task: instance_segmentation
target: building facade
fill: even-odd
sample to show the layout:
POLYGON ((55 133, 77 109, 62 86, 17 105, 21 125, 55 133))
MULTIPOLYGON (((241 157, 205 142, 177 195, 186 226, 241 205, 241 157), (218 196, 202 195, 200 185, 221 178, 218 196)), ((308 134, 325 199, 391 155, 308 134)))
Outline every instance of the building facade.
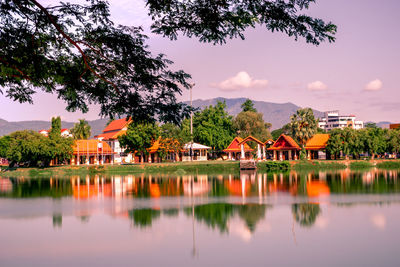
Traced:
POLYGON ((333 129, 339 128, 342 129, 347 127, 352 128, 357 130, 360 129, 364 128, 364 124, 363 121, 356 120, 356 119, 355 115, 339 115, 339 110, 334 110, 336 111, 328 111, 324 113, 325 117, 319 118, 318 127, 326 131, 327 132, 333 129))

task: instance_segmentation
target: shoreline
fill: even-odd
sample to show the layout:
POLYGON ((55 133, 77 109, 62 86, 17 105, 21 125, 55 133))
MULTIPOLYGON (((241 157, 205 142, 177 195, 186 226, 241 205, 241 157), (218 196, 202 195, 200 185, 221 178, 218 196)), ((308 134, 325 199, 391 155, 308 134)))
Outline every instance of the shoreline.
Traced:
MULTIPOLYGON (((136 174, 140 173, 149 174, 161 173, 182 175, 189 174, 202 174, 235 173, 240 171, 239 166, 239 161, 203 161, 199 162, 182 162, 160 163, 147 163, 119 165, 105 165, 57 166, 42 168, 33 167, 29 168, 22 167, 14 170, 7 170, 0 172, 0 176, 7 177, 25 177, 29 178, 55 176, 87 175, 94 174, 136 174)), ((296 171, 345 169, 348 168, 352 170, 368 169, 372 168, 385 169, 400 169, 400 160, 374 159, 376 160, 335 160, 279 161, 262 161, 257 163, 257 171, 268 172, 283 172, 292 170, 296 171)))

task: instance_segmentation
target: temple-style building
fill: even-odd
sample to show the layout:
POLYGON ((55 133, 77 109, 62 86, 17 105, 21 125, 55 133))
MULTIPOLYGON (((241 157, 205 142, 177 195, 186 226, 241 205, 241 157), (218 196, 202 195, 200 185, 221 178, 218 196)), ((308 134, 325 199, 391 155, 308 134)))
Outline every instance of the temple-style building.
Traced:
POLYGON ((307 159, 311 160, 314 159, 328 159, 326 149, 327 143, 329 139, 329 134, 315 134, 312 138, 307 141, 305 148, 307 152, 307 159))
POLYGON ((76 140, 73 145, 73 156, 71 160, 71 165, 90 164, 96 164, 96 165, 100 164, 113 163, 112 159, 114 153, 110 147, 106 142, 94 139, 89 140, 76 140))
MULTIPOLYGON (((242 151, 241 147, 242 146, 238 144, 244 140, 240 137, 235 137, 233 140, 226 149, 225 149, 222 151, 228 154, 228 159, 231 160, 240 160, 242 151)), ((247 143, 244 143, 243 146, 243 150, 246 159, 250 159, 252 156, 251 157, 251 152, 254 151, 247 143)))
POLYGON ((273 160, 295 160, 299 159, 299 153, 301 149, 299 145, 289 136, 284 134, 281 134, 277 140, 275 142, 270 148, 268 148, 269 151, 273 151, 273 160))

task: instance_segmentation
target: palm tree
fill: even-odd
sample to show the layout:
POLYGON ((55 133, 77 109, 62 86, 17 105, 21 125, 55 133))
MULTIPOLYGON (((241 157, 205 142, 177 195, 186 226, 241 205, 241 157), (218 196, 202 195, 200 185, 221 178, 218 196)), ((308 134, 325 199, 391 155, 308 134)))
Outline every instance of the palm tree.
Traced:
POLYGON ((303 109, 299 109, 296 113, 291 116, 290 128, 293 136, 301 145, 302 148, 304 148, 306 143, 317 131, 317 121, 314 116, 313 112, 311 108, 305 108, 303 109))
POLYGON ((71 130, 72 136, 73 134, 74 139, 87 139, 90 137, 91 133, 91 127, 85 119, 79 119, 79 122, 74 124, 74 126, 71 130))

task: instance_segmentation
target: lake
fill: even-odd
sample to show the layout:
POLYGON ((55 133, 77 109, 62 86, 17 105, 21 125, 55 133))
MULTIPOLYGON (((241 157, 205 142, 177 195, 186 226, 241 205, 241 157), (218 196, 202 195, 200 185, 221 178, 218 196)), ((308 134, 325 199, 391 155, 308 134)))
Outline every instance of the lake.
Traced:
POLYGON ((338 171, 328 171, 273 173, 243 172, 239 174, 151 175, 96 175, 84 177, 44 178, 37 179, 17 178, 0 178, 0 266, 214 266, 400 266, 400 226, 400 170, 388 170, 351 171, 347 169, 338 171))

